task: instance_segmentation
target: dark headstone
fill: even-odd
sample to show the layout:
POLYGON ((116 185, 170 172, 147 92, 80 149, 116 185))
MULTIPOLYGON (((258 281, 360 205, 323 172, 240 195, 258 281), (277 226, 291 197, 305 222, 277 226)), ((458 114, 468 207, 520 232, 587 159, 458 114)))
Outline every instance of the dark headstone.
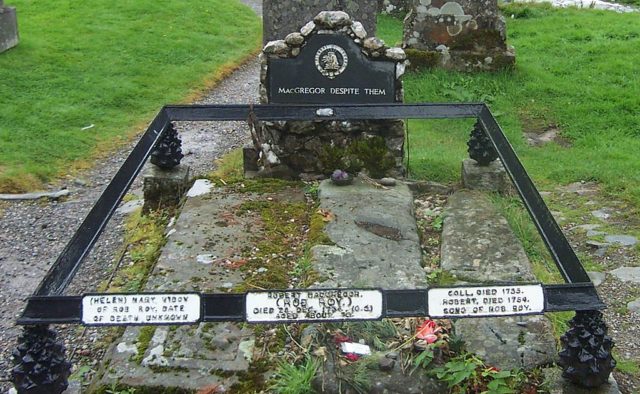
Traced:
MULTIPOLYGON (((402 48, 388 48, 383 41, 368 34, 362 23, 352 20, 350 15, 342 11, 322 11, 300 28, 266 44, 261 55, 260 98, 261 103, 298 103, 319 104, 354 103, 358 104, 403 102, 403 95, 401 77, 404 73, 406 56, 402 48)), ((321 121, 322 117, 331 118, 332 108, 318 109, 318 119, 314 121, 262 122, 252 137, 258 155, 259 175, 279 177, 292 175, 296 178, 311 179, 331 174, 336 168, 353 173, 364 167, 356 168, 365 155, 379 155, 379 168, 369 165, 370 174, 403 177, 404 123, 400 120, 358 121, 321 121)))
POLYGON ((0 53, 5 51, 17 45, 19 40, 18 34, 17 17, 15 7, 3 6, 3 0, 0 0, 0 53))
POLYGON ((497 6, 497 0, 478 1, 474 0, 414 0, 414 3, 405 21, 403 43, 404 48, 419 51, 415 55, 417 63, 427 58, 434 66, 465 71, 476 70, 494 70, 512 67, 515 61, 514 49, 506 45, 506 23, 497 6))
POLYGON ((357 20, 361 21, 365 28, 371 35, 375 35, 376 25, 376 18, 378 6, 377 0, 316 0, 312 2, 301 0, 263 0, 263 43, 279 39, 294 31, 298 31, 305 23, 322 11, 344 11, 355 18, 357 20))

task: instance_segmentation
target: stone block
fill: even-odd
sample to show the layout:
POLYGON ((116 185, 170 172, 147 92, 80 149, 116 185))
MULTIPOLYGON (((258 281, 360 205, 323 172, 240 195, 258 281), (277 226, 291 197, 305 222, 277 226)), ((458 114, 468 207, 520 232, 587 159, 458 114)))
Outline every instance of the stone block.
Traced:
POLYGON ((374 35, 376 30, 376 18, 378 7, 377 0, 348 0, 339 2, 332 0, 321 0, 312 2, 301 0, 264 0, 263 5, 263 43, 284 38, 290 33, 299 31, 307 22, 311 20, 321 11, 345 11, 355 20, 361 22, 366 30, 369 36, 374 35))
POLYGON ((515 60, 515 49, 506 45, 506 23, 497 6, 497 0, 478 1, 472 0, 431 0, 433 1, 415 1, 405 21, 403 40, 403 47, 428 52, 436 61, 432 65, 448 69, 465 71, 484 70, 491 71, 513 67, 515 60))
POLYGON ((0 1, 0 53, 1 53, 17 45, 19 40, 16 11, 15 7, 4 6, 2 1, 0 1))
POLYGON ((157 166, 150 164, 145 171, 143 178, 143 188, 144 198, 143 213, 147 213, 153 210, 174 207, 178 205, 189 185, 189 174, 190 170, 188 166, 181 165, 169 170, 164 170, 157 166))
POLYGON ((499 159, 492 162, 487 166, 479 166, 475 160, 471 159, 465 159, 462 163, 462 182, 465 188, 470 189, 502 193, 507 194, 512 193, 514 189, 511 181, 504 167, 499 159))
POLYGON ((244 173, 250 172, 254 172, 259 170, 258 165, 258 153, 254 146, 249 144, 243 147, 243 167, 244 173))

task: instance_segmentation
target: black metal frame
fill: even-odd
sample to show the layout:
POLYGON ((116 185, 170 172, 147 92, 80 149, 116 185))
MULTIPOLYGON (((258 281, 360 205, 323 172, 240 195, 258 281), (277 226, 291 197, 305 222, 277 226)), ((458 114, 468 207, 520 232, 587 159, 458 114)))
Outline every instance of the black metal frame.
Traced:
MULTIPOLYGON (((413 119, 477 118, 476 128, 480 128, 490 140, 552 256, 566 283, 561 285, 543 285, 545 298, 545 311, 579 310, 585 316, 596 316, 604 306, 587 274, 487 106, 481 103, 463 104, 401 104, 335 105, 205 105, 164 106, 159 112, 67 245, 28 301, 25 310, 16 323, 23 325, 38 326, 60 323, 81 323, 81 297, 62 295, 132 183, 153 151, 162 144, 174 147, 164 149, 166 155, 181 155, 171 121, 235 121, 253 119, 264 121, 413 119), (332 109, 319 113, 318 109, 332 109)), ((384 290, 384 317, 427 316, 426 289, 410 290, 384 290)), ((203 321, 244 321, 244 294, 202 294, 203 321)), ((565 377, 580 383, 582 379, 570 370, 584 355, 577 356, 566 354, 565 377)), ((602 379, 596 379, 596 384, 603 384, 602 379)), ((589 368, 573 368, 582 372, 589 368)), ((606 339, 606 325, 599 323, 603 327, 606 339)))

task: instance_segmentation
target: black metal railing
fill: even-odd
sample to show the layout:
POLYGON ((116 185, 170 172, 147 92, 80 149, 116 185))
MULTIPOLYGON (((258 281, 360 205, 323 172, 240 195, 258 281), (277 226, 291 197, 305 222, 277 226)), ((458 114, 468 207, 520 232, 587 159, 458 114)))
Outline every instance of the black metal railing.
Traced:
MULTIPOLYGON (((66 296, 62 295, 141 169, 156 147, 168 138, 174 121, 240 121, 250 119, 265 121, 416 119, 477 118, 476 128, 485 134, 490 142, 484 149, 495 150, 543 239, 566 283, 558 285, 541 285, 545 307, 535 313, 575 310, 578 314, 571 323, 572 327, 562 339, 564 347, 560 354, 565 377, 579 384, 591 387, 603 384, 616 363, 611 356, 612 341, 606 334, 606 327, 599 311, 605 307, 576 255, 542 199, 488 107, 480 103, 465 104, 380 104, 358 105, 203 105, 165 106, 159 112, 31 297, 17 323, 26 327, 14 355, 16 365, 11 373, 19 393, 26 393, 35 387, 43 388, 41 392, 60 393, 65 388, 70 366, 64 359, 64 350, 55 340, 55 332, 46 327, 51 324, 82 324, 83 296, 66 296)), ((428 316, 428 289, 392 290, 380 289, 382 304, 379 318, 396 317, 428 316)), ((247 317, 245 294, 200 294, 201 321, 245 321, 247 317)))

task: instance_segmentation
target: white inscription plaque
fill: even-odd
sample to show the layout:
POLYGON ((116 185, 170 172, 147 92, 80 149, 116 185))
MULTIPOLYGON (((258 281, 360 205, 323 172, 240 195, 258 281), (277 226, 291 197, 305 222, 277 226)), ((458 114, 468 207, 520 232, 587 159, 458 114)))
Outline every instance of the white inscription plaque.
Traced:
POLYGON ((270 323, 301 321, 363 320, 373 320, 382 318, 383 295, 381 291, 377 290, 345 289, 319 289, 313 290, 276 291, 268 292, 249 292, 246 296, 246 322, 257 322, 270 323))
POLYGON ((470 287, 434 288, 428 290, 428 316, 433 317, 472 317, 529 314, 543 313, 544 308, 544 295, 542 285, 534 285, 477 286, 470 287))
POLYGON ((82 322, 87 325, 102 325, 125 324, 129 325, 142 324, 181 324, 198 322, 201 316, 200 295, 191 293, 171 294, 160 294, 147 293, 143 294, 111 294, 89 295, 84 296, 82 300, 82 322))

